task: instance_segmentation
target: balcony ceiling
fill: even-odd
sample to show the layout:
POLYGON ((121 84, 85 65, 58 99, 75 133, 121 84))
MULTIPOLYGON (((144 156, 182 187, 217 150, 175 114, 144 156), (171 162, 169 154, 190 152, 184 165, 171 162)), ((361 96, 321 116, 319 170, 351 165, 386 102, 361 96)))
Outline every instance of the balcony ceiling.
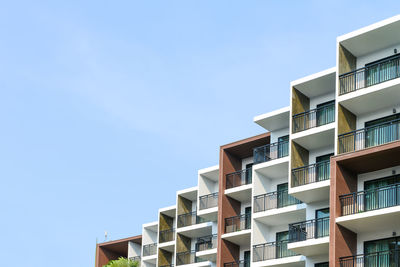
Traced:
POLYGON ((308 97, 311 98, 335 92, 335 84, 336 76, 335 67, 322 72, 305 77, 296 81, 292 82, 292 86, 293 86, 308 97))
POLYGON ((339 37, 338 38, 338 42, 351 52, 354 56, 358 57, 377 51, 393 46, 400 43, 400 35, 398 34, 400 31, 400 16, 396 16, 385 20, 371 25, 339 37))
POLYGON ((289 128, 289 125, 290 107, 286 107, 281 109, 267 113, 257 116, 254 118, 254 122, 256 123, 265 129, 269 131, 275 131, 280 129, 289 128))

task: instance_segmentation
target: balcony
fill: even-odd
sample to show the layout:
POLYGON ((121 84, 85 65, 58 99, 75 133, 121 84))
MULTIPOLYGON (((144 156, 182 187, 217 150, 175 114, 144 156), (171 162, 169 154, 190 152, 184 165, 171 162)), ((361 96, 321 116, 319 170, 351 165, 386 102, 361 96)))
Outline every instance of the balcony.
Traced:
POLYGON ((296 198, 306 203, 329 199, 330 173, 330 161, 327 160, 316 163, 298 168, 292 169, 291 183, 291 187, 289 190, 289 194, 293 195, 296 198))
POLYGON ((273 192, 257 196, 254 197, 254 213, 253 218, 258 221, 270 226, 280 225, 284 221, 288 223, 298 221, 300 217, 305 219, 305 211, 306 205, 299 200, 292 196, 288 194, 288 190, 283 190, 281 191, 273 192))
MULTIPOLYGON (((176 264, 177 266, 180 265, 192 264, 197 263, 206 262, 206 261, 196 256, 196 252, 194 251, 185 251, 187 252, 182 252, 176 253, 176 264)), ((210 264, 206 264, 204 265, 208 265, 210 264)))
POLYGON ((159 267, 174 267, 174 264, 171 264, 167 265, 163 265, 159 267))
POLYGON ((259 147, 253 149, 253 152, 254 164, 258 164, 264 162, 288 156, 289 148, 288 144, 290 143, 287 141, 280 141, 282 142, 278 142, 259 147))
POLYGON ((139 262, 140 264, 141 260, 141 256, 136 256, 132 257, 129 257, 129 260, 135 262, 139 262))
POLYGON ((248 229, 252 228, 251 227, 251 214, 244 214, 240 215, 227 218, 225 218, 225 233, 230 233, 248 229))
POLYGON ((147 257, 149 256, 156 255, 157 253, 157 243, 155 243, 151 244, 143 245, 143 257, 147 257))
POLYGON ((198 238, 195 246, 196 248, 196 252, 199 252, 217 248, 217 235, 209 235, 211 236, 207 236, 198 238))
POLYGON ((285 241, 273 242, 253 246, 253 262, 257 263, 258 262, 265 262, 262 265, 254 264, 256 266, 269 266, 278 265, 293 266, 297 266, 301 258, 298 254, 288 249, 288 242, 286 239, 285 241))
POLYGON ((163 243, 173 241, 175 238, 175 229, 167 229, 169 230, 164 230, 159 232, 159 243, 163 243))
POLYGON ((179 228, 193 225, 206 222, 206 220, 198 216, 196 211, 195 211, 184 214, 178 215, 177 227, 179 228))
POLYGON ((298 168, 292 170, 292 187, 295 187, 327 180, 331 179, 330 178, 330 161, 323 161, 317 163, 306 166, 305 166, 298 168))
POLYGON ((339 153, 344 153, 356 151, 371 147, 385 144, 391 142, 395 141, 400 140, 400 120, 397 119, 392 121, 387 122, 377 125, 358 130, 343 134, 338 136, 339 153))
POLYGON ((218 205, 218 192, 214 193, 202 196, 199 197, 199 209, 202 210, 211 208, 219 206, 218 205))
POLYGON ((331 123, 335 121, 335 104, 334 103, 301 113, 293 115, 292 124, 292 133, 296 133, 324 125, 331 123))
POLYGON ((349 93, 371 86, 391 80, 400 77, 400 55, 396 55, 396 56, 384 59, 374 64, 340 75, 339 78, 340 87, 339 94, 342 95, 349 93))
POLYGON ((224 267, 250 267, 250 261, 242 260, 241 260, 234 262, 224 263, 224 267))
POLYGON ((299 200, 288 194, 288 190, 281 190, 283 191, 278 191, 272 192, 254 197, 254 212, 260 212, 272 209, 274 209, 286 207, 292 205, 300 204, 303 203, 299 200))
POLYGON ((244 185, 251 184, 252 182, 252 168, 247 168, 249 169, 246 169, 234 172, 226 175, 226 189, 229 189, 244 185))
POLYGON ((311 256, 315 255, 326 254, 329 252, 329 218, 318 218, 320 219, 315 219, 297 223, 289 224, 289 244, 288 248, 293 251, 300 254, 307 256, 311 256))
POLYGON ((357 255, 353 256, 343 257, 339 259, 340 267, 352 267, 356 266, 375 267, 385 267, 396 266, 396 267, 400 265, 400 250, 386 250, 386 251, 357 255))
POLYGON ((374 189, 343 195, 339 197, 341 208, 341 217, 337 218, 336 222, 357 233, 360 232, 367 232, 371 231, 377 227, 383 227, 388 228, 393 227, 397 224, 400 213, 400 184, 394 184, 389 186, 379 187, 374 189))

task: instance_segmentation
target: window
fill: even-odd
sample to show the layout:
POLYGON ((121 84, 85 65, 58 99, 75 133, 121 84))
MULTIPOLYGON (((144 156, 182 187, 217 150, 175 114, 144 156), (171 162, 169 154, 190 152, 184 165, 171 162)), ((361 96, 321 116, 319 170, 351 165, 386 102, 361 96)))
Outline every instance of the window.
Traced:
POLYGON ((288 155, 288 145, 289 135, 287 135, 278 138, 278 158, 284 157, 288 155))
POLYGON ((329 208, 325 208, 323 209, 316 210, 316 217, 315 232, 315 236, 316 238, 328 236, 329 234, 329 219, 325 219, 330 217, 330 212, 329 208))
POLYGON ((326 180, 330 178, 330 164, 323 164, 324 162, 328 162, 330 161, 330 157, 334 155, 333 153, 329 154, 328 154, 316 157, 316 164, 317 162, 316 169, 316 181, 322 181, 326 180))
POLYGON ((364 265, 371 266, 399 266, 400 262, 399 254, 400 244, 400 237, 392 237, 392 238, 370 241, 364 243, 364 265))
POLYGON ((317 122, 317 126, 325 125, 334 121, 335 111, 334 105, 335 101, 336 100, 331 100, 333 101, 330 101, 323 103, 317 105, 317 110, 316 114, 317 122))

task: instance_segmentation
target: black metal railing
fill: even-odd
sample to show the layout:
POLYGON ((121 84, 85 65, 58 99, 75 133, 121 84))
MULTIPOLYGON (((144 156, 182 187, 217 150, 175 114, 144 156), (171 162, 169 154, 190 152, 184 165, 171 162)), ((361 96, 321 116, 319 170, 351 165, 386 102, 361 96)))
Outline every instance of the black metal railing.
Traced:
POLYGON ((140 264, 141 260, 141 256, 136 256, 132 257, 129 257, 129 260, 135 262, 139 262, 140 264))
POLYGON ((323 161, 303 167, 292 169, 292 178, 291 183, 293 188, 294 187, 304 185, 321 181, 324 181, 330 179, 330 162, 328 159, 327 161, 323 161))
POLYGON ((217 235, 209 235, 211 236, 206 236, 198 238, 195 246, 196 252, 212 249, 217 248, 217 235))
POLYGON ((178 228, 182 227, 189 226, 200 223, 206 222, 206 220, 204 218, 197 216, 197 211, 193 211, 185 214, 178 215, 177 226, 178 228))
POLYGON ((288 190, 281 190, 283 191, 279 191, 271 192, 266 194, 260 195, 254 197, 254 212, 260 212, 272 209, 280 208, 288 206, 302 203, 301 201, 292 196, 288 194, 288 190))
POLYGON ((225 218, 225 233, 229 233, 243 230, 250 229, 251 227, 251 214, 244 214, 240 215, 227 218, 225 218))
POLYGON ((224 267, 250 267, 250 261, 246 260, 239 260, 239 261, 224 263, 224 267))
POLYGON ((392 121, 387 122, 377 125, 358 130, 353 131, 339 135, 338 137, 339 149, 339 153, 343 153, 355 151, 384 144, 395 141, 400 140, 400 120, 397 119, 392 121))
POLYGON ((206 195, 204 195, 199 197, 199 208, 200 210, 205 209, 216 207, 218 206, 218 192, 210 194, 206 195))
POLYGON ((341 95, 356 91, 357 90, 371 86, 400 77, 400 55, 399 55, 376 63, 341 75, 339 77, 340 88, 339 93, 341 95))
POLYGON ((340 267, 356 267, 360 266, 361 267, 400 267, 400 250, 387 250, 385 251, 377 252, 365 254, 350 256, 346 257, 342 257, 339 259, 340 267))
POLYGON ((329 217, 316 219, 290 224, 289 225, 289 242, 297 242, 301 241, 329 236, 329 217))
POLYGON ((300 132, 312 128, 321 126, 335 121, 335 104, 334 103, 327 105, 314 109, 294 115, 293 114, 292 125, 293 133, 300 132))
POLYGON ((276 259, 298 255, 298 254, 292 251, 287 249, 287 246, 288 242, 286 239, 285 241, 273 242, 266 243, 253 246, 253 262, 263 261, 267 260, 276 259))
POLYGON ((177 267, 179 265, 191 264, 205 261, 205 260, 199 257, 196 257, 196 251, 188 251, 184 252, 180 252, 176 254, 176 263, 177 267))
POLYGON ((278 142, 266 145, 259 147, 253 149, 253 154, 254 164, 265 162, 276 159, 288 156, 289 146, 288 147, 289 142, 287 141, 280 141, 282 142, 278 142))
POLYGON ((249 168, 242 170, 231 173, 226 175, 226 189, 237 187, 242 185, 251 184, 252 182, 252 168, 249 168))
POLYGON ((172 241, 175 239, 175 229, 166 229, 168 230, 163 230, 159 232, 159 243, 162 243, 172 241))
POLYGON ((356 192, 340 196, 339 198, 341 206, 341 214, 342 216, 359 213, 363 212, 391 207, 400 205, 400 184, 395 184, 358 192, 356 192))
POLYGON ((148 256, 155 255, 157 252, 157 243, 155 243, 151 244, 143 245, 143 256, 148 256))
POLYGON ((159 267, 174 267, 174 264, 171 264, 167 265, 163 265, 159 267))

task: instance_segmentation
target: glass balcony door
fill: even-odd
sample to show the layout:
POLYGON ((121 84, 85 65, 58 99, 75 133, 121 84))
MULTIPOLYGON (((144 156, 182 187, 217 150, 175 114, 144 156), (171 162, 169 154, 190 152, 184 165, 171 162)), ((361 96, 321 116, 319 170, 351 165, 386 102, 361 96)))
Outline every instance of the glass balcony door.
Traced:
POLYGON ((373 210, 378 209, 389 207, 397 205, 400 203, 400 188, 397 186, 389 187, 392 185, 400 184, 400 175, 396 175, 398 176, 394 176, 373 180, 364 182, 365 197, 364 202, 364 207, 365 211, 373 210))
POLYGON ((334 121, 335 113, 335 105, 334 107, 335 100, 334 100, 320 104, 317 105, 316 120, 316 125, 319 126, 324 125, 330 123, 334 121))
POLYGON ((400 114, 395 114, 397 115, 393 115, 366 122, 365 125, 366 130, 365 135, 365 148, 379 145, 394 141, 399 139, 400 127, 398 123, 388 124, 388 122, 395 121, 400 119, 400 114), (375 127, 380 125, 380 127, 375 127))
POLYGON ((315 235, 316 238, 321 237, 328 236, 329 234, 329 220, 324 220, 324 218, 329 218, 330 216, 330 212, 329 208, 323 208, 325 209, 316 210, 316 214, 315 235))
POLYGON ((289 135, 287 135, 278 138, 278 158, 281 158, 288 155, 288 147, 289 135))
POLYGON ((399 266, 400 263, 399 258, 400 241, 400 237, 392 237, 392 238, 370 241, 364 243, 364 266, 376 267, 387 266, 389 267, 394 266, 399 266))
POLYGON ((330 157, 334 155, 333 153, 329 154, 316 157, 316 181, 322 181, 327 180, 330 176, 330 164, 317 164, 319 163, 328 162, 330 161, 330 157))
POLYGON ((287 250, 287 245, 289 238, 289 232, 287 231, 283 231, 285 232, 280 232, 276 233, 276 259, 282 258, 287 256, 288 248, 287 250))

